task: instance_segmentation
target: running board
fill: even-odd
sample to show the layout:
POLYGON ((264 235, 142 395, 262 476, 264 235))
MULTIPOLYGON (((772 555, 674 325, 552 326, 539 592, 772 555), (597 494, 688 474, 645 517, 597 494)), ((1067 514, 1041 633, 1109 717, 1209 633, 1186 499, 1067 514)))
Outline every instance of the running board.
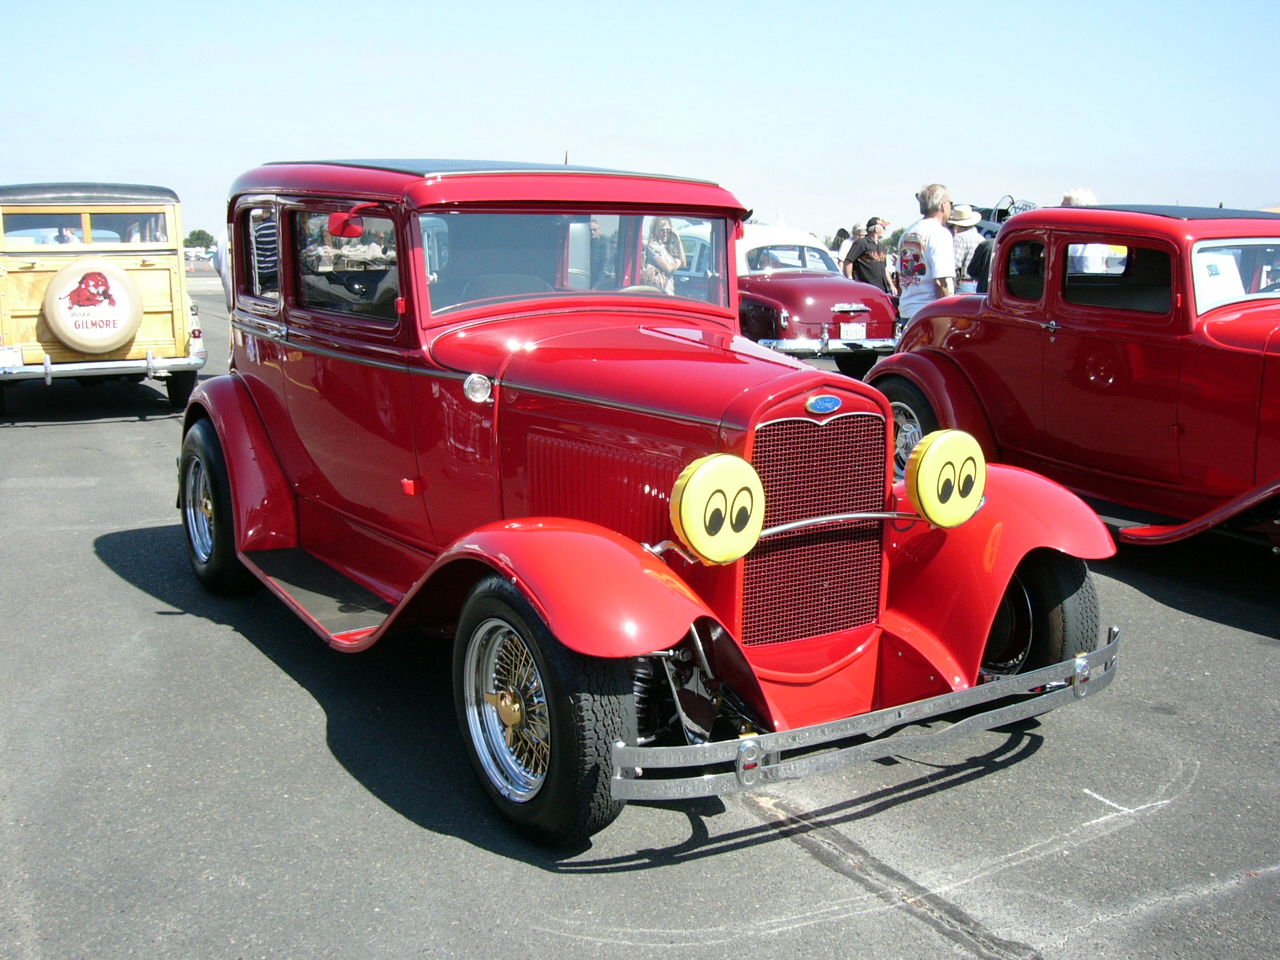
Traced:
POLYGON ((393 610, 393 606, 355 581, 326 564, 301 548, 249 551, 241 554, 242 559, 277 596, 293 609, 335 649, 355 651, 365 648, 367 639, 382 625, 393 610))

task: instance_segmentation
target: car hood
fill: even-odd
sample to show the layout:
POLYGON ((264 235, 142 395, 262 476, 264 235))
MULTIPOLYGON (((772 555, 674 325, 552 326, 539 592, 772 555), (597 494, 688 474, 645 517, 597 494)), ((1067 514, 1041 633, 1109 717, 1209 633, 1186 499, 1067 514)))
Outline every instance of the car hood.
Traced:
POLYGON ((597 314, 593 316, 541 318, 535 327, 528 320, 492 321, 440 335, 430 345, 435 361, 460 372, 480 373, 500 381, 504 389, 524 389, 591 402, 721 424, 735 402, 762 389, 770 396, 805 388, 810 380, 820 384, 828 375, 806 364, 764 348, 728 330, 661 317, 627 318, 597 314))

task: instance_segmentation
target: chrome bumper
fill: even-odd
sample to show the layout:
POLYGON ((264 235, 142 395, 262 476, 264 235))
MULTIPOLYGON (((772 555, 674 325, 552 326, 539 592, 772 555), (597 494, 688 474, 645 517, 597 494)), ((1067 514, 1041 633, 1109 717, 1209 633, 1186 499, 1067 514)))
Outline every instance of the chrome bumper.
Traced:
POLYGON ((856 763, 944 746, 970 734, 1042 714, 1104 689, 1114 677, 1118 662, 1119 629, 1112 627, 1106 645, 1093 652, 1022 675, 927 699, 846 719, 777 733, 746 736, 738 740, 669 747, 638 747, 616 742, 612 749, 612 797, 617 800, 658 800, 720 795, 758 788, 769 784, 836 770, 856 763), (1017 695, 1026 698, 963 718, 940 730, 879 737, 886 732, 1017 695), (718 764, 731 766, 728 772, 702 772, 693 776, 648 776, 649 772, 718 764), (783 760, 782 750, 809 750, 826 745, 832 749, 783 760), (862 737, 861 742, 840 746, 837 742, 862 737))
POLYGON ((759 341, 760 345, 789 355, 800 356, 820 356, 839 353, 870 352, 887 355, 894 352, 896 341, 892 339, 850 339, 828 338, 795 338, 793 339, 763 339, 759 341))
POLYGON ((207 359, 207 350, 202 349, 184 357, 153 357, 149 351, 146 358, 63 363, 54 363, 46 353, 43 364, 0 365, 0 381, 44 380, 46 384, 57 378, 103 376, 119 376, 133 374, 143 374, 148 377, 165 377, 172 372, 202 369, 207 359))

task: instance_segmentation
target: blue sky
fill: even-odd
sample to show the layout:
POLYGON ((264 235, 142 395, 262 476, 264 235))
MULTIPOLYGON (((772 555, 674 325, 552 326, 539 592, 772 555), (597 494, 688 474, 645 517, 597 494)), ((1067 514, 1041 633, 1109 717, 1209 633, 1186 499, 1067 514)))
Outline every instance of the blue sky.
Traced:
POLYGON ((6 94, 0 106, 0 184, 74 179, 153 183, 175 188, 183 199, 185 228, 221 229, 227 187, 238 173, 269 160, 345 157, 447 157, 562 162, 684 175, 719 181, 762 218, 825 235, 875 214, 901 226, 916 216, 913 194, 929 181, 948 183, 957 202, 992 203, 1004 194, 1054 204, 1068 187, 1087 186, 1104 201, 1257 207, 1280 205, 1280 5, 1276 0, 1040 3, 924 2, 577 2, 230 1, 161 3, 4 0, 6 94))

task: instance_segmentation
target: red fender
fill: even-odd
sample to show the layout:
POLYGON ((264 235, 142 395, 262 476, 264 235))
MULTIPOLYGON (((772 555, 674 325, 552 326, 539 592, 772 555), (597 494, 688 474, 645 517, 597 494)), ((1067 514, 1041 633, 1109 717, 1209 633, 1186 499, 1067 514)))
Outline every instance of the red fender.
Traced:
MULTIPOLYGON (((888 603, 882 625, 938 664, 954 663, 967 681, 947 676, 948 684, 966 686, 976 675, 983 649, 999 604, 1015 568, 1030 551, 1044 547, 1084 559, 1101 559, 1115 554, 1115 543, 1095 513, 1074 494, 1040 475, 1018 468, 993 464, 988 467, 984 505, 970 521, 946 531, 920 522, 893 529, 890 535, 888 603), (930 654, 929 647, 942 647, 938 655, 930 654)), ((900 483, 894 491, 905 505, 905 489, 900 483)))
POLYGON ((224 375, 202 382, 193 393, 185 415, 184 431, 204 413, 212 420, 222 447, 229 475, 238 552, 296 547, 298 525, 295 493, 281 470, 266 431, 246 387, 236 376, 224 375))
POLYGON ((989 461, 998 459, 998 451, 985 410, 967 378, 955 362, 944 353, 894 353, 878 362, 868 374, 866 381, 873 386, 889 375, 902 377, 920 389, 932 407, 942 428, 961 428, 975 437, 989 461))
POLYGON ((715 617, 701 599, 662 561, 631 540, 605 527, 573 519, 533 517, 487 524, 459 539, 440 555, 413 592, 430 591, 433 578, 462 559, 479 560, 511 580, 537 610, 555 636, 568 647, 584 655, 616 658, 642 655, 673 646, 686 635, 691 624, 699 617, 715 617))

